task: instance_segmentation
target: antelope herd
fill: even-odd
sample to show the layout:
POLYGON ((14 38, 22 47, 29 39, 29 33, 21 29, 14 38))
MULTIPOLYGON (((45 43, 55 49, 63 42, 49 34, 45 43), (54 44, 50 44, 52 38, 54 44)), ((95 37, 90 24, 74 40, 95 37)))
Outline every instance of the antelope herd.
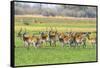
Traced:
POLYGON ((91 46, 92 44, 93 48, 96 44, 96 37, 90 37, 90 36, 92 32, 66 32, 68 31, 64 32, 60 32, 56 30, 58 29, 54 30, 51 30, 53 29, 46 31, 42 31, 37 34, 39 35, 33 35, 35 34, 31 35, 25 30, 24 33, 22 28, 21 28, 17 35, 17 37, 18 37, 24 42, 24 46, 28 48, 31 46, 29 45, 32 45, 36 48, 41 47, 41 45, 45 44, 45 45, 49 44, 51 46, 55 46, 56 47, 58 41, 63 48, 67 43, 69 47, 76 47, 83 46, 81 47, 86 48, 88 42, 89 43, 90 43, 91 46))

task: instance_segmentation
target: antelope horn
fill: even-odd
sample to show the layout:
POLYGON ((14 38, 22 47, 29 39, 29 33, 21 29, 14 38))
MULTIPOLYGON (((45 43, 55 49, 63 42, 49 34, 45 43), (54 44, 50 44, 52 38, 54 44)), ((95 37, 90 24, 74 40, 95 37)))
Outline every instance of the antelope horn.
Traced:
POLYGON ((57 28, 55 27, 56 32, 57 32, 57 28))
POLYGON ((25 29, 25 34, 27 31, 25 27, 25 29))
POLYGON ((19 32, 22 32, 22 28, 20 28, 19 32))
POLYGON ((50 25, 50 29, 52 32, 52 27, 50 25))

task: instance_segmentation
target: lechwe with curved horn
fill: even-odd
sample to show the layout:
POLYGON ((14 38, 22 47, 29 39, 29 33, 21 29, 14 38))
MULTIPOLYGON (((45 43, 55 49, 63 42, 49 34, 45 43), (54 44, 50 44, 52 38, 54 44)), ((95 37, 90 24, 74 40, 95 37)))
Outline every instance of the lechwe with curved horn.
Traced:
POLYGON ((23 38, 24 44, 25 47, 29 48, 30 45, 32 45, 36 48, 40 46, 41 44, 41 40, 39 36, 32 35, 28 35, 30 34, 25 31, 23 34, 23 38))
POLYGON ((54 31, 52 27, 50 25, 51 31, 50 29, 48 36, 49 34, 49 41, 51 47, 52 45, 56 46, 57 36, 57 31, 54 31))
POLYGON ((46 31, 41 31, 40 34, 41 41, 42 43, 46 43, 47 46, 48 38, 48 32, 46 27, 46 31))

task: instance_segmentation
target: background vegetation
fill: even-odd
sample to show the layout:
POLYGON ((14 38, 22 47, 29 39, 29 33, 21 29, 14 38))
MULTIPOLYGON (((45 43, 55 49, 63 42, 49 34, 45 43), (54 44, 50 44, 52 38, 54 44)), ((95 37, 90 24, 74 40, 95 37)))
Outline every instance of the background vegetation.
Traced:
POLYGON ((15 1, 15 14, 18 15, 27 15, 25 14, 30 15, 28 14, 32 15, 36 15, 51 16, 60 16, 75 17, 82 17, 95 18, 96 16, 96 7, 82 6, 68 5, 59 5, 55 4, 57 5, 53 4, 48 4, 34 3, 28 3, 18 2, 16 3, 15 1))

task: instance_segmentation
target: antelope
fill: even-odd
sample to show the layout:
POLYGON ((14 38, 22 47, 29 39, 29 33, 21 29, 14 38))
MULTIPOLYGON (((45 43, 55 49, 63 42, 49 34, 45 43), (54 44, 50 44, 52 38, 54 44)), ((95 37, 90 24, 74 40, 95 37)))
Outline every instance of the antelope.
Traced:
POLYGON ((48 37, 50 45, 50 47, 53 43, 56 47, 56 43, 58 36, 57 29, 55 27, 56 31, 53 31, 51 27, 51 29, 48 33, 48 37))
POLYGON ((80 43, 81 45, 82 43, 83 47, 86 47, 86 38, 90 39, 89 38, 89 34, 91 33, 87 32, 77 32, 74 36, 74 42, 77 47, 80 43))
POLYGON ((63 33, 59 33, 58 38, 59 36, 59 41, 62 45, 64 48, 64 45, 69 43, 69 36, 65 34, 62 32, 63 33))
POLYGON ((40 46, 41 42, 40 38, 37 36, 33 36, 35 35, 31 36, 29 34, 25 33, 23 35, 24 46, 29 48, 29 47, 31 44, 36 48, 40 46))
POLYGON ((69 44, 71 47, 73 43, 73 39, 72 32, 61 32, 63 33, 59 33, 58 37, 59 35, 59 41, 62 45, 63 48, 65 44, 69 44))
POLYGON ((94 47, 96 44, 96 38, 89 38, 89 40, 90 44, 94 47))
POLYGON ((45 32, 40 32, 41 43, 46 43, 47 46, 48 39, 49 41, 48 36, 48 32, 47 31, 45 32))
POLYGON ((49 37, 50 47, 52 43, 56 46, 56 32, 52 31, 49 31, 49 37))
POLYGON ((90 35, 88 40, 90 44, 94 47, 96 44, 96 39, 97 41, 96 37, 94 37, 90 35))

